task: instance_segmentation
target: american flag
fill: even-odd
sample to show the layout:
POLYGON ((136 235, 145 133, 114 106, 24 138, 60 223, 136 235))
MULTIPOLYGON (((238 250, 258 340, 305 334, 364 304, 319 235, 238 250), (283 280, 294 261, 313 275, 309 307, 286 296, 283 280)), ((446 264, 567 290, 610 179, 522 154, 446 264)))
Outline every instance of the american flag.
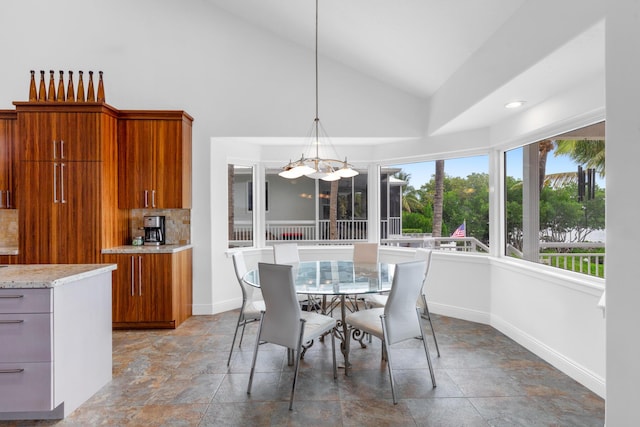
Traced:
POLYGON ((466 235, 465 224, 463 223, 452 233, 450 237, 466 237, 466 235))

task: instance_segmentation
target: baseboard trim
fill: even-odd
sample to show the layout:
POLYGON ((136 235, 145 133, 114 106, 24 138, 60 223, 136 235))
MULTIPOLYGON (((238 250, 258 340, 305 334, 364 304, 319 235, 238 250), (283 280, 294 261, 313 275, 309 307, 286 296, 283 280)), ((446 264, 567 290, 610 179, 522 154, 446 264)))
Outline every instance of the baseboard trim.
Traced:
POLYGON ((583 385, 602 398, 606 398, 606 383, 605 379, 560 353, 501 318, 492 314, 490 325, 546 361, 567 375, 583 385))

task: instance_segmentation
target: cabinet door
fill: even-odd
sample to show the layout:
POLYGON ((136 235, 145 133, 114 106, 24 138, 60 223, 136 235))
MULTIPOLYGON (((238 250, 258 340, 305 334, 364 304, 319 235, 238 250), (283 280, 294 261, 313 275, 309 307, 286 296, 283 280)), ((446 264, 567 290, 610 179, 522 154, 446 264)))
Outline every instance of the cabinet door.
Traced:
POLYGON ((140 297, 140 315, 142 321, 151 322, 170 322, 174 320, 174 316, 172 308, 172 254, 145 254, 138 257, 139 263, 138 286, 138 290, 140 297))
POLYGON ((191 165, 191 155, 190 144, 187 148, 183 139, 183 122, 179 120, 156 121, 155 132, 155 150, 157 170, 154 175, 156 195, 156 206, 160 208, 190 208, 191 175, 190 171, 191 165))
POLYGON ((135 286, 137 254, 128 255, 113 255, 109 254, 103 256, 103 262, 108 263, 117 264, 117 269, 113 271, 112 286, 112 323, 135 322, 139 322, 139 310, 138 306, 139 300, 135 286))
POLYGON ((101 114, 97 113, 67 112, 19 112, 20 136, 21 140, 20 159, 38 161, 63 161, 100 160, 101 151, 99 134, 101 114))
POLYGON ((57 118, 53 113, 33 112, 19 112, 18 117, 20 142, 19 147, 19 160, 30 161, 50 161, 54 159, 55 138, 57 123, 57 118))
POLYGON ((58 173, 56 181, 58 185, 57 194, 59 202, 54 205, 56 224, 51 228, 54 234, 52 241, 54 245, 51 249, 52 256, 51 263, 100 263, 101 234, 100 193, 100 162, 62 162, 57 165, 58 173))
POLYGON ((101 236, 99 178, 100 162, 29 162, 21 162, 21 180, 25 197, 21 200, 19 230, 20 250, 19 257, 21 263, 96 263, 100 261, 100 241, 101 236))
POLYGON ((118 152, 119 174, 118 181, 119 207, 122 209, 152 207, 153 176, 155 157, 153 146, 153 121, 147 120, 123 120, 118 122, 118 152))
POLYGON ((14 114, 0 112, 0 208, 15 208, 15 192, 14 179, 13 175, 15 171, 14 147, 16 131, 15 130, 17 116, 14 114))
POLYGON ((20 250, 18 258, 20 263, 50 263, 50 249, 54 245, 52 229, 55 225, 57 220, 54 208, 54 164, 50 162, 35 162, 27 161, 20 164, 20 172, 21 192, 23 196, 19 201, 20 216, 19 225, 19 244, 20 250))
POLYGON ((101 160, 101 140, 99 137, 101 113, 62 112, 60 113, 50 113, 55 121, 54 140, 56 143, 56 159, 70 161, 96 161, 101 160))

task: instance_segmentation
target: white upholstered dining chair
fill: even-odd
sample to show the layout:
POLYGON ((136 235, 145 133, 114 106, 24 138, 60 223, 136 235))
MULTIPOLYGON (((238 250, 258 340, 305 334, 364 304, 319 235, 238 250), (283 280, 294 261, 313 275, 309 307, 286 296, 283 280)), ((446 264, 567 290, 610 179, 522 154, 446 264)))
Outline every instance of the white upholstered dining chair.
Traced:
POLYGON ((253 287, 245 283, 243 278, 247 271, 245 260, 242 252, 235 252, 232 256, 236 277, 242 292, 242 304, 238 318, 230 350, 227 365, 229 366, 231 359, 237 336, 238 330, 242 327, 239 343, 239 347, 241 347, 245 326, 249 323, 254 322, 260 319, 261 312, 266 307, 261 296, 260 290, 253 287))
POLYGON ((259 263, 258 268, 260 283, 266 307, 261 316, 258 333, 256 339, 247 391, 250 395, 259 345, 266 342, 286 347, 288 352, 293 350, 295 357, 294 375, 289 406, 290 411, 292 409, 302 350, 302 345, 328 333, 331 337, 334 381, 337 377, 335 346, 335 338, 332 332, 336 325, 336 320, 331 317, 311 312, 302 311, 297 300, 292 271, 292 266, 275 264, 259 263))
MULTIPOLYGON (((346 335, 346 348, 349 349, 351 332, 356 329, 381 339, 383 346, 383 358, 386 358, 391 384, 393 403, 397 404, 392 365, 391 346, 397 343, 418 337, 422 339, 433 387, 435 387, 436 383, 428 347, 422 326, 420 309, 415 305, 420 294, 427 267, 427 260, 418 260, 397 264, 395 269, 392 286, 388 300, 384 307, 359 311, 347 315, 345 321, 349 327, 349 331, 346 335)), ((348 351, 346 352, 345 369, 349 370, 348 351)))
POLYGON ((353 248, 353 262, 360 264, 377 264, 379 261, 379 247, 378 243, 360 242, 362 243, 354 243, 353 248))
POLYGON ((296 243, 277 243, 273 245, 273 249, 274 263, 279 264, 283 264, 295 266, 300 262, 298 247, 296 243))
MULTIPOLYGON (((417 305, 421 310, 421 317, 429 322, 430 327, 434 341, 438 357, 440 357, 440 352, 434 328, 431 318, 427 302, 425 290, 428 275, 431 263, 431 258, 432 252, 430 249, 416 248, 414 259, 419 260, 423 259, 427 261, 427 267, 424 278, 420 295, 417 301, 417 305)), ((371 294, 366 296, 366 302, 369 307, 377 308, 384 307, 388 299, 388 295, 384 294, 371 294)))

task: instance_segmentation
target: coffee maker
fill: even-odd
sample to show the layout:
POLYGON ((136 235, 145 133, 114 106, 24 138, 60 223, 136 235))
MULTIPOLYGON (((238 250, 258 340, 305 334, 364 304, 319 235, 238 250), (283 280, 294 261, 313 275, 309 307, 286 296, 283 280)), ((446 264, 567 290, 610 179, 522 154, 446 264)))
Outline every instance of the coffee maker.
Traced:
POLYGON ((144 245, 161 245, 165 244, 165 216, 143 216, 144 236, 144 245))

